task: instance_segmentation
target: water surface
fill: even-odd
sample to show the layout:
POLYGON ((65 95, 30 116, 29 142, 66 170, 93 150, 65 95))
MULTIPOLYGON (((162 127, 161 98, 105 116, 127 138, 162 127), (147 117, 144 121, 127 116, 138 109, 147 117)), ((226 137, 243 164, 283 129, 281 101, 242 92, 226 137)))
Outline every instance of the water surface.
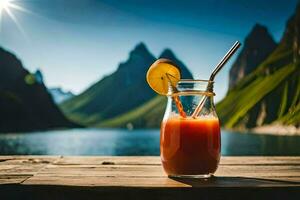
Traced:
MULTIPOLYGON (((159 155, 159 130, 134 130, 132 131, 116 129, 73 129, 69 130, 61 130, 41 132, 11 134, 0 134, 0 154, 5 155, 18 155, 22 154, 47 155, 135 155, 159 155)), ((300 136, 278 136, 268 135, 246 134, 237 133, 226 131, 222 131, 222 155, 300 155, 300 136)))

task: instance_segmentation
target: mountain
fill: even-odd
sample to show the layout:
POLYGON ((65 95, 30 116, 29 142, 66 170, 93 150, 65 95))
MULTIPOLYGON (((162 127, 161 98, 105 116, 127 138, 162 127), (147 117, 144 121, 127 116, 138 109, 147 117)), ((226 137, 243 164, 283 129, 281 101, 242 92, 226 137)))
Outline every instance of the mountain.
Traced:
MULTIPOLYGON (((147 84, 145 79, 148 68, 156 59, 149 51, 144 43, 140 43, 130 52, 129 57, 125 62, 119 64, 117 70, 110 75, 105 77, 93 85, 81 94, 61 104, 61 108, 68 117, 76 122, 91 126, 112 127, 125 127, 130 124, 136 127, 158 127, 161 119, 163 115, 166 103, 166 98, 158 97, 147 84)), ((191 74, 186 68, 181 61, 177 59, 171 50, 167 49, 160 55, 166 58, 173 58, 172 60, 178 64, 182 65, 182 71, 183 77, 192 78, 191 74)))
POLYGON ((298 6, 294 15, 288 20, 284 34, 278 45, 272 53, 259 65, 255 69, 255 70, 239 81, 237 85, 230 90, 227 95, 217 106, 218 113, 223 125, 227 128, 233 128, 242 130, 269 124, 276 124, 300 126, 300 65, 299 61, 300 55, 300 6, 298 6))
POLYGON ((56 128, 71 127, 76 126, 65 118, 48 93, 46 88, 42 81, 42 75, 39 71, 35 74, 29 73, 23 66, 20 60, 16 56, 0 47, 0 71, 1 69, 0 78, 0 108, 1 112, 0 117, 0 132, 12 132, 29 131, 51 129, 56 128))
POLYGON ((160 54, 159 58, 166 58, 173 61, 176 65, 180 67, 181 73, 182 78, 187 79, 192 79, 193 77, 191 73, 188 69, 186 65, 176 57, 174 53, 169 49, 168 48, 166 49, 160 54))
POLYGON ((53 99, 56 104, 59 104, 74 97, 75 96, 72 92, 68 91, 61 90, 63 89, 61 88, 58 87, 54 88, 49 88, 48 91, 51 95, 53 99))
MULTIPOLYGON (((97 126, 104 127, 125 127, 130 128, 128 127, 143 128, 159 128, 164 114, 167 102, 167 98, 164 96, 156 95, 156 96, 140 106, 133 109, 126 113, 117 116, 111 119, 106 120, 97 124, 97 126)), ((182 78, 187 79, 194 79, 191 73, 183 62, 178 59, 175 55, 170 49, 165 49, 158 58, 166 58, 171 60, 178 66, 180 66, 182 78)))
POLYGON ((35 81, 40 84, 43 84, 43 79, 44 81, 42 72, 38 69, 39 70, 35 70, 37 71, 33 74, 35 78, 35 81))
POLYGON ((258 24, 256 24, 253 28, 250 33, 246 38, 243 44, 243 48, 241 52, 232 66, 230 70, 229 81, 229 88, 233 87, 243 78, 249 74, 260 64, 273 52, 277 45, 268 31, 266 27, 258 24))

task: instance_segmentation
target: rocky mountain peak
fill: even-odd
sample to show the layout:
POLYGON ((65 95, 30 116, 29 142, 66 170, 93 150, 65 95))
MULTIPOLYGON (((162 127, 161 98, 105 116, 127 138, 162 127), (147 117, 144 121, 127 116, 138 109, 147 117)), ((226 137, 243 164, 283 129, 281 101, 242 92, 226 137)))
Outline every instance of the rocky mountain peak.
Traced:
POLYGON ((280 50, 288 50, 292 48, 293 50, 293 60, 294 62, 299 61, 300 53, 300 3, 299 3, 296 8, 295 14, 289 18, 286 27, 284 34, 280 42, 280 50))
POLYGON ((119 64, 118 70, 121 70, 123 74, 125 72, 122 70, 126 70, 125 74, 130 72, 131 74, 140 72, 144 72, 149 66, 153 61, 154 63, 155 58, 148 49, 146 45, 145 44, 141 42, 134 47, 133 50, 130 51, 129 56, 127 60, 119 64))
POLYGON ((160 57, 164 58, 173 59, 171 58, 176 59, 177 59, 175 55, 172 51, 171 49, 167 48, 168 49, 164 49, 160 56, 160 57))
POLYGON ((238 57, 232 66, 230 70, 229 81, 229 89, 233 88, 239 80, 240 80, 250 73, 263 61, 273 52, 277 45, 269 32, 265 26, 259 24, 255 24, 243 43, 243 48, 238 57))
POLYGON ((40 69, 37 69, 34 74, 35 78, 38 83, 43 84, 43 75, 40 69))
POLYGON ((260 24, 255 24, 254 26, 247 37, 246 37, 244 45, 246 45, 249 47, 253 46, 254 48, 258 46, 260 42, 264 42, 268 44, 275 44, 275 42, 271 35, 270 34, 266 26, 264 26, 260 24))
POLYGON ((130 56, 139 55, 150 54, 150 52, 147 47, 143 42, 138 43, 135 47, 134 47, 132 51, 130 51, 130 56))
POLYGON ((182 78, 187 79, 193 79, 193 75, 192 74, 188 69, 186 65, 178 59, 171 49, 168 48, 164 50, 163 51, 159 57, 160 58, 165 58, 173 61, 176 65, 180 67, 181 71, 181 74, 182 78))

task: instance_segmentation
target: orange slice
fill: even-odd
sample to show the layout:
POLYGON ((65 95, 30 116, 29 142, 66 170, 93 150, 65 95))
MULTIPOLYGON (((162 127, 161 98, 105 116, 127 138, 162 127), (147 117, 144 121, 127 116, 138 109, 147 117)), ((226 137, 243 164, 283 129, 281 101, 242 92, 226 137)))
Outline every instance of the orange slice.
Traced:
POLYGON ((153 63, 150 67, 147 73, 146 78, 149 85, 153 90, 159 94, 164 95, 168 95, 169 85, 170 84, 175 87, 180 79, 181 75, 180 74, 180 69, 171 60, 165 59, 159 59, 153 63))

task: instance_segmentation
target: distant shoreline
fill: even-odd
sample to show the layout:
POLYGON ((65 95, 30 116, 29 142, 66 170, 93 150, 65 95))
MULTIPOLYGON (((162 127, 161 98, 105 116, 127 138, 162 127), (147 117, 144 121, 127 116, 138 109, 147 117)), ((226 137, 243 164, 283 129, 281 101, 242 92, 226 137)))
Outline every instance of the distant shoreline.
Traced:
POLYGON ((293 136, 297 135, 300 136, 300 128, 296 128, 295 126, 290 126, 279 125, 275 124, 277 125, 267 125, 259 127, 254 128, 250 130, 254 133, 263 134, 281 135, 288 135, 293 136))
POLYGON ((300 127, 298 128, 294 126, 293 126, 275 124, 273 125, 266 125, 250 129, 230 129, 228 130, 237 131, 242 133, 246 133, 263 134, 271 135, 284 136, 300 136, 300 127))

